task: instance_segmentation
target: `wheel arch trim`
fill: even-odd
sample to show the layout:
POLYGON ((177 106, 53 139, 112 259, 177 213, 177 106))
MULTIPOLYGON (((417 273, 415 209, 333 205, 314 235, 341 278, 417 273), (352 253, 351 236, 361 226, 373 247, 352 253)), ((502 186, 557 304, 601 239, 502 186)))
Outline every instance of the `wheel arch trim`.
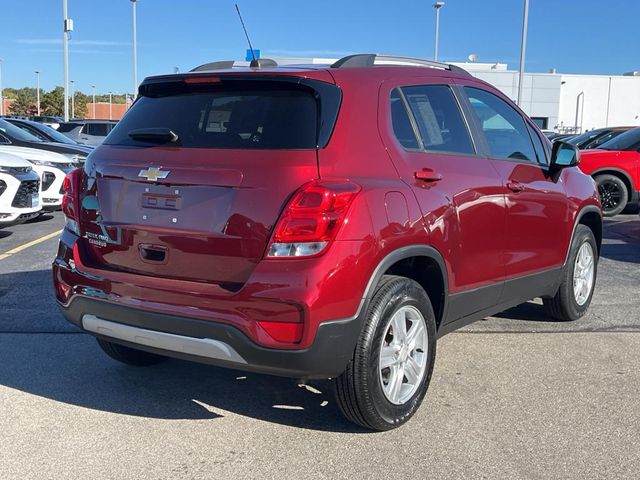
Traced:
POLYGON ((399 261, 413 257, 426 257, 435 261, 439 266, 443 282, 443 300, 444 304, 442 310, 443 314, 443 318, 446 313, 448 294, 448 278, 446 266, 443 257, 438 250, 431 246, 427 245, 411 245, 399 248, 389 253, 378 263, 370 277, 356 312, 352 319, 360 317, 364 309, 373 295, 377 286, 385 272, 393 265, 399 261))
MULTIPOLYGON (((577 215, 576 215, 569 243, 567 249, 563 266, 567 264, 576 230, 577 230, 577 226, 581 224, 582 218, 589 213, 596 213, 600 218, 601 224, 602 226, 602 213, 601 209, 594 205, 586 205, 579 210, 577 215)), ((600 236, 602 237, 602 232, 600 232, 600 236)))

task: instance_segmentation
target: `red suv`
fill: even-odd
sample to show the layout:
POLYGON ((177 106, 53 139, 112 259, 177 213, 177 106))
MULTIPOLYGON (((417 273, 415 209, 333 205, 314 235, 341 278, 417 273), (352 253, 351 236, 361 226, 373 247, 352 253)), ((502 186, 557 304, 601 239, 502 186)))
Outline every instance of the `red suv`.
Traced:
POLYGON ((562 321, 582 317, 591 302, 602 235, 601 207, 593 180, 576 168, 579 156, 575 147, 559 142, 552 148, 532 122, 499 91, 456 67, 425 61, 365 54, 346 57, 330 66, 277 67, 271 62, 257 61, 252 68, 222 68, 214 63, 188 73, 147 78, 140 87, 138 100, 84 165, 66 178, 64 205, 66 222, 53 268, 56 296, 67 319, 95 337, 106 354, 129 365, 150 365, 170 356, 244 370, 301 378, 334 378, 339 407, 349 419, 370 429, 385 430, 401 425, 413 415, 425 395, 434 365, 437 338, 466 324, 539 296, 552 316, 562 321))
POLYGON ((582 152, 582 160, 580 164, 580 169, 593 177, 598 185, 604 216, 614 216, 622 212, 628 204, 636 204, 640 198, 640 127, 627 131, 599 146, 595 149, 582 152))

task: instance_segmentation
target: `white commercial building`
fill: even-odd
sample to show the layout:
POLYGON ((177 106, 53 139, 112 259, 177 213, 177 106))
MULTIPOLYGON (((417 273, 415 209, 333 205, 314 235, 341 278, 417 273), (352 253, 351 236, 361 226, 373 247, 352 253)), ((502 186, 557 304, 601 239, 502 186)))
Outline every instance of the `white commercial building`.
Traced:
MULTIPOLYGON (((640 72, 632 72, 622 75, 598 75, 566 74, 554 72, 550 73, 524 73, 522 108, 537 123, 540 128, 570 133, 579 133, 596 128, 611 126, 640 126, 640 72)), ((518 88, 518 71, 509 70, 506 63, 455 63, 473 75, 492 84, 510 98, 516 101, 518 88)), ((338 59, 328 58, 273 58, 280 64, 325 64, 332 63, 338 59)))
MULTIPOLYGON (((640 125, 640 77, 636 71, 623 75, 595 75, 548 73, 524 73, 522 108, 541 128, 571 132, 580 132, 606 126, 631 126, 640 125)), ((518 81, 518 72, 508 70, 506 64, 456 63, 461 67, 467 69, 471 74, 488 82, 495 86, 512 99, 517 99, 518 81)))

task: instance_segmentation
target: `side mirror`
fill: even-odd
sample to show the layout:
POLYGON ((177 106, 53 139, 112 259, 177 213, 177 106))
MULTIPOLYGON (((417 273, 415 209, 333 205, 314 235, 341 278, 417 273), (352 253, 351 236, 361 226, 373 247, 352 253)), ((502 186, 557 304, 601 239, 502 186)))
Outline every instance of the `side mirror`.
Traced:
POLYGON ((579 149, 575 146, 566 142, 558 141, 553 143, 550 165, 551 169, 555 172, 560 170, 563 168, 576 166, 579 164, 580 156, 579 149))

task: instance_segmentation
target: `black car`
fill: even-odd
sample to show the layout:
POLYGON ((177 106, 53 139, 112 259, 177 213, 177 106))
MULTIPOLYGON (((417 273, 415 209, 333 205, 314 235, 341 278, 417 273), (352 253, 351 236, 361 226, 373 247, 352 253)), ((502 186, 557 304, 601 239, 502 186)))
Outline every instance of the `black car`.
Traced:
POLYGON ((581 150, 599 148, 602 144, 635 127, 628 127, 609 127, 594 129, 566 140, 564 140, 576 146, 581 150))
POLYGON ((63 143, 42 141, 42 139, 22 129, 4 119, 0 119, 0 144, 19 146, 51 151, 64 155, 72 162, 78 162, 83 164, 90 151, 83 146, 77 146, 63 143))
POLYGON ((93 150, 93 146, 84 145, 77 142, 47 125, 33 121, 19 118, 5 118, 6 121, 39 138, 45 142, 61 143, 75 147, 88 154, 93 150))

